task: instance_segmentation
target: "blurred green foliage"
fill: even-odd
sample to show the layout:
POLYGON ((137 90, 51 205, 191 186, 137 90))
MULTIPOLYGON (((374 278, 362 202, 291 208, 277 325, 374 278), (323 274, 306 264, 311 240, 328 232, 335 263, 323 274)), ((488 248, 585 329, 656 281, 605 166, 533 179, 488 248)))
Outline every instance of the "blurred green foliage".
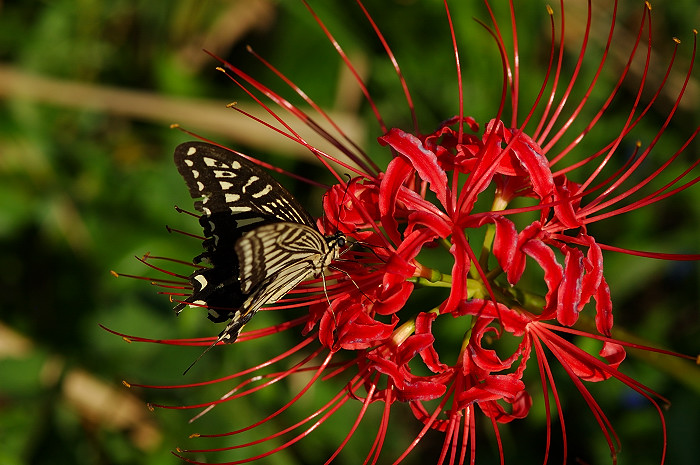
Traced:
MULTIPOLYGON (((368 128, 361 143, 383 166, 388 154, 372 141, 381 133, 353 87, 339 84, 343 75, 337 55, 299 0, 180 2, 29 1, 0 3, 0 287, 3 291, 3 350, 0 354, 0 464, 172 464, 180 461, 168 452, 179 446, 201 447, 185 438, 194 431, 223 432, 242 426, 288 397, 295 387, 283 385, 216 409, 190 426, 188 412, 148 411, 144 402, 193 403, 222 396, 224 388, 212 388, 194 398, 186 391, 145 391, 122 388, 121 379, 154 384, 192 382, 232 373, 277 354, 279 344, 294 345, 294 334, 280 335, 273 345, 261 340, 212 351, 183 379, 181 372, 201 350, 126 343, 98 328, 100 323, 126 333, 155 338, 210 336, 219 332, 200 315, 186 312, 176 321, 169 302, 145 282, 111 277, 109 270, 142 275, 150 272, 132 257, 147 253, 190 260, 200 249, 198 242, 165 231, 165 225, 196 232, 196 223, 174 211, 173 204, 188 208, 191 201, 170 159, 174 146, 190 137, 168 128, 168 123, 199 110, 195 97, 219 104, 251 100, 222 74, 200 49, 207 47, 276 89, 285 90, 245 49, 247 43, 291 78, 324 107, 352 115, 368 128), (131 107, 121 94, 99 94, 111 90, 142 91, 131 107), (159 96, 162 112, 147 97, 159 96)), ((631 334, 684 353, 698 353, 700 282, 697 263, 659 261, 608 253, 605 258, 619 325, 631 334)), ((455 70, 449 33, 441 1, 367 1, 367 6, 394 50, 415 100, 421 130, 428 132, 458 111, 455 70)), ((700 189, 692 189, 656 205, 591 226, 601 242, 633 249, 678 253, 699 253, 700 189)), ((410 129, 410 116, 394 71, 355 2, 314 1, 315 10, 362 71, 387 125, 410 129)), ((450 2, 464 71, 465 111, 482 124, 495 115, 501 91, 500 56, 492 38, 472 17, 488 22, 488 13, 479 2, 450 2)), ((645 360, 632 358, 624 370, 673 401, 668 414, 668 463, 692 463, 700 454, 697 373, 660 371, 645 360)), ((661 452, 660 424, 651 406, 617 383, 590 386, 624 441, 619 464, 655 465, 661 452)), ((549 52, 548 16, 542 2, 517 2, 523 108, 527 108, 542 82, 549 52)), ((700 24, 700 10, 694 0, 677 0, 654 8, 654 75, 664 71, 674 35, 682 39, 675 79, 686 71, 692 48, 692 28, 700 24)), ((560 371, 560 393, 565 404, 570 457, 597 464, 610 462, 604 439, 580 395, 560 371)), ((220 127, 241 125, 245 117, 231 111, 219 127, 192 122, 186 127, 277 165, 327 182, 331 179, 322 169, 285 151, 267 148, 268 132, 259 143, 237 140, 220 127)), ((347 405, 323 429, 266 463, 321 463, 344 437, 358 405, 347 405)), ((541 463, 544 446, 544 411, 537 406, 527 420, 502 428, 507 463, 541 463)), ((697 109, 698 73, 694 74, 689 102, 679 112, 638 176, 649 174, 682 144, 700 122, 697 109)), ((580 158, 604 146, 624 122, 637 90, 624 85, 610 110, 576 150, 580 158)), ((624 64, 614 57, 631 44, 620 38, 584 112, 572 128, 572 135, 585 126, 612 89, 624 64)), ((385 457, 396 457, 420 429, 407 410, 396 406, 385 457)), ((621 151, 632 151, 637 138, 647 145, 672 107, 672 96, 664 94, 621 151)), ((376 433, 380 411, 371 408, 370 417, 344 452, 342 463, 360 463, 376 433)), ((580 99, 594 73, 606 36, 596 29, 572 101, 580 99)), ((643 1, 624 0, 618 27, 635 32, 643 10, 643 1)), ((494 463, 495 442, 486 422, 477 435, 479 463, 494 463)), ((407 463, 431 463, 441 443, 440 435, 431 435, 407 463)), ((674 175, 698 158, 698 142, 691 143, 674 175)), ((314 213, 319 213, 318 191, 298 193, 314 213)), ((294 406, 295 419, 310 414, 317 404, 304 400, 294 406)), ((564 75, 569 76, 578 53, 576 46, 567 50, 564 75)), ((507 12, 499 2, 496 9, 509 47, 507 12)), ((315 387, 314 397, 327 398, 343 385, 315 387)), ((583 17, 567 16, 567 28, 576 29, 583 17)), ((593 1, 595 14, 603 13, 610 2, 593 1)), ((267 428, 268 434, 287 423, 281 420, 267 428)), ((557 432, 553 435, 554 451, 560 448, 557 432)))

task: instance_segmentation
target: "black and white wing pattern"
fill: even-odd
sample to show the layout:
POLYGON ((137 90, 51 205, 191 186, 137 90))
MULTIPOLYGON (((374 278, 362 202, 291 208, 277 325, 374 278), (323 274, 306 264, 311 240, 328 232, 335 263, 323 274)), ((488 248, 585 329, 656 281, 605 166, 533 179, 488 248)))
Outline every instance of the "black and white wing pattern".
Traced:
POLYGON ((200 223, 204 232, 204 252, 194 259, 195 263, 205 263, 209 265, 194 272, 189 278, 193 288, 191 295, 174 308, 178 313, 187 305, 208 308, 210 320, 217 322, 230 321, 217 340, 229 343, 234 342, 242 328, 263 305, 277 301, 303 280, 321 274, 339 254, 339 250, 346 242, 341 232, 325 237, 315 227, 311 216, 288 191, 257 165, 226 149, 203 142, 187 142, 176 147, 174 158, 177 168, 184 179, 195 202, 195 209, 201 212, 200 223))

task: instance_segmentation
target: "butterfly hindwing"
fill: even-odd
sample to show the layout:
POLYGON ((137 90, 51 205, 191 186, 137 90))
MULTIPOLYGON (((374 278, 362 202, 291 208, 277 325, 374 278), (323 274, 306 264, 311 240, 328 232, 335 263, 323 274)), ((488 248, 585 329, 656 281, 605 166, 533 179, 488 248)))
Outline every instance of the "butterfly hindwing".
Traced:
POLYGON ((240 268, 239 273, 241 284, 241 290, 245 293, 250 292, 265 280, 283 272, 289 272, 289 267, 295 264, 306 269, 309 276, 319 274, 329 263, 323 263, 324 257, 328 256, 330 250, 324 237, 315 229, 305 225, 290 223, 275 223, 259 227, 243 236, 236 244, 236 251, 240 268), (259 265, 264 262, 264 266, 259 265))
POLYGON ((225 342, 233 342, 243 326, 264 304, 275 302, 307 278, 319 275, 337 257, 339 234, 326 238, 313 228, 298 223, 275 223, 261 226, 247 233, 237 241, 235 246, 239 264, 239 280, 241 292, 248 296, 219 337, 225 342))

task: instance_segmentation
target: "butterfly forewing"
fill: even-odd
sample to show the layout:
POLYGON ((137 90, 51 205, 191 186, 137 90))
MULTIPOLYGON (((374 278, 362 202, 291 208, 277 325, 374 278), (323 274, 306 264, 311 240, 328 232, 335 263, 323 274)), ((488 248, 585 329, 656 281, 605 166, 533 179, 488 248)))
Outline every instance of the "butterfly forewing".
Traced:
POLYGON ((175 308, 178 312, 188 304, 208 308, 210 319, 217 322, 231 320, 219 337, 219 341, 233 342, 243 326, 261 306, 276 301, 303 280, 320 274, 338 255, 339 247, 344 244, 344 236, 339 233, 325 237, 315 228, 312 218, 292 195, 260 167, 231 151, 214 145, 201 142, 190 142, 178 146, 175 151, 175 162, 189 189, 191 196, 196 199, 195 208, 202 213, 200 220, 205 238, 203 245, 205 251, 195 259, 194 263, 205 262, 212 266, 199 269, 190 276, 192 294, 175 308))
POLYGON ((291 194, 259 166, 229 150, 203 142, 188 142, 177 147, 175 151, 175 162, 179 172, 185 180, 193 198, 204 198, 197 206, 198 210, 207 215, 222 213, 230 214, 242 224, 253 224, 258 219, 274 219, 313 226, 313 219, 291 194))

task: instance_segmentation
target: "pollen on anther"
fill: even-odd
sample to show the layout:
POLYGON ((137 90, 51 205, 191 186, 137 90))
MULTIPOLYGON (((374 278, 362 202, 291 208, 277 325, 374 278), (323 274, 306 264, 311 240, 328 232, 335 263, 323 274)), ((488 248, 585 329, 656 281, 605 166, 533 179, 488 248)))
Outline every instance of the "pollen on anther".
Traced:
POLYGON ((131 384, 124 380, 122 380, 122 383, 125 387, 130 388, 131 388, 131 384))
POLYGON ((119 276, 119 274, 115 271, 114 270, 110 270, 110 273, 116 278, 120 277, 119 276))
POLYGON ((675 37, 673 37, 673 41, 678 44, 682 43, 681 42, 681 40, 675 37))
POLYGON ((195 438, 197 438, 201 436, 201 434, 199 433, 194 433, 189 436, 190 439, 195 438))
POLYGON ((151 403, 147 403, 146 405, 149 410, 151 411, 155 411, 155 409, 151 403))
POLYGON ((133 341, 129 338, 125 336, 122 336, 122 338, 125 342, 130 343, 133 341))
POLYGON ((178 123, 174 123, 169 126, 171 130, 172 129, 176 129, 180 127, 180 126, 178 123))
POLYGON ((646 7, 649 9, 647 10, 652 10, 652 7, 650 2, 649 1, 645 1, 646 7))
POLYGON ((229 103, 225 106, 228 108, 231 108, 237 105, 238 104, 235 100, 234 102, 229 103))
POLYGON ((546 6, 547 11, 550 16, 553 16, 554 13, 552 8, 548 3, 546 6))

